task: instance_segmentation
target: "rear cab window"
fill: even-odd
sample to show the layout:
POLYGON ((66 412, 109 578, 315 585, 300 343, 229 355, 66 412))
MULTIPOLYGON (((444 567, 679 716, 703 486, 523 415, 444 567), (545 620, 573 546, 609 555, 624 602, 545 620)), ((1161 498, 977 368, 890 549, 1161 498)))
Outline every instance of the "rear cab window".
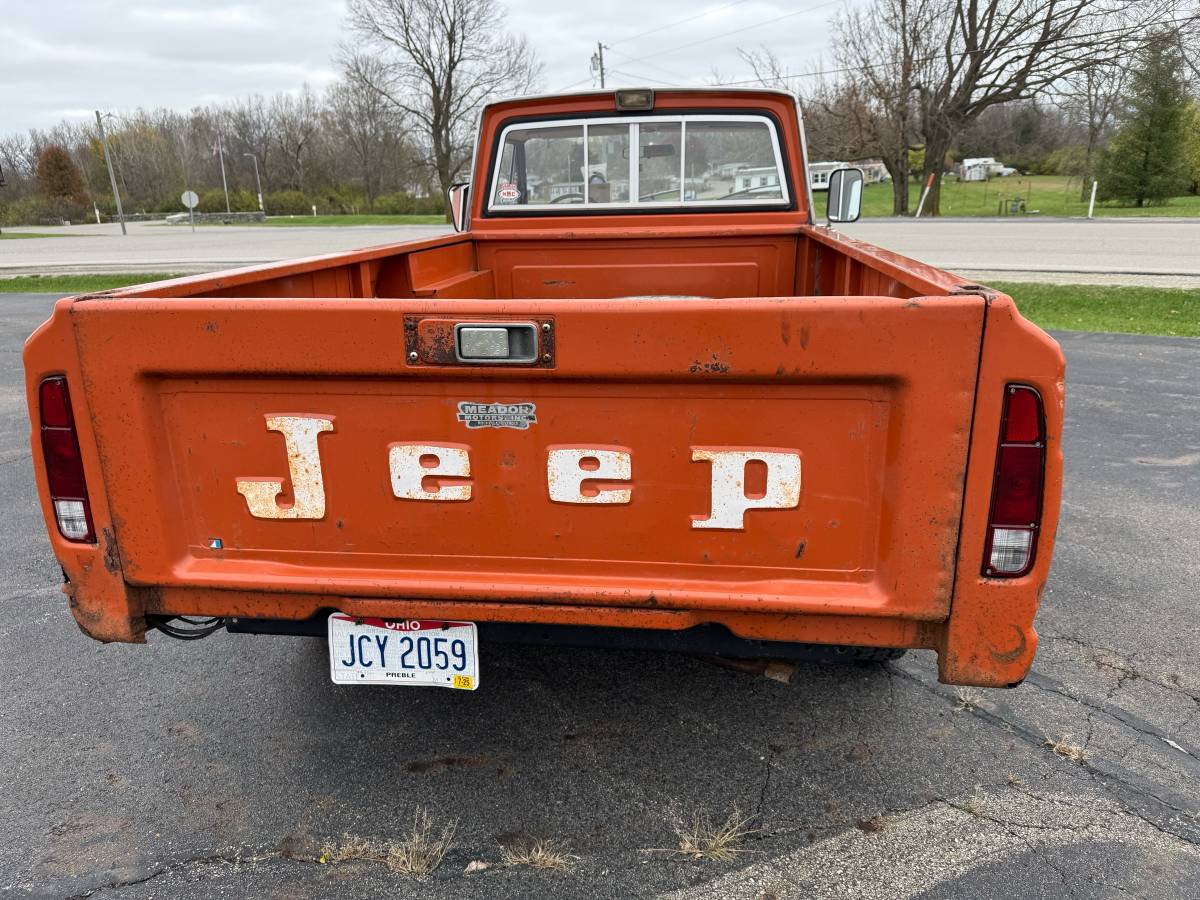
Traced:
POLYGON ((746 206, 787 207, 791 203, 775 121, 763 115, 738 115, 691 115, 602 118, 509 124, 502 132, 486 210, 492 215, 582 207, 586 209, 644 209, 666 207, 702 209, 715 206, 746 206))

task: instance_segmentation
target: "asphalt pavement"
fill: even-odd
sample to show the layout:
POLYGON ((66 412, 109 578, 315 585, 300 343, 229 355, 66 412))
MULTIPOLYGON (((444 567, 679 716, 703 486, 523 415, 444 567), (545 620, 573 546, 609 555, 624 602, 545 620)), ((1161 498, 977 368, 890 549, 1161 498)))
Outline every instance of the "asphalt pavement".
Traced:
POLYGON ((475 693, 331 685, 323 644, 314 639, 219 635, 184 644, 155 633, 146 646, 101 645, 82 636, 69 616, 33 487, 20 354, 22 340, 49 312, 51 296, 0 296, 0 563, 0 680, 0 896, 170 898, 579 897, 771 898, 1200 897, 1200 623, 1196 614, 1200 551, 1200 341, 1115 335, 1059 334, 1068 358, 1067 485, 1055 565, 1038 625, 1043 641, 1031 676, 1019 689, 961 694, 936 682, 932 653, 869 667, 801 666, 791 684, 666 654, 484 646, 485 687, 475 693), (401 839, 418 807, 458 830, 441 868, 421 882, 394 874, 377 861, 321 862, 322 848, 349 835, 387 843, 401 839), (756 829, 729 862, 695 860, 675 853, 678 826, 703 815, 722 820, 736 807, 756 829), (501 848, 533 837, 554 839, 570 854, 566 872, 502 865, 501 848), (1048 743, 1076 744, 1084 758, 1064 759, 1048 743))
MULTIPOLYGON (((842 228, 846 233, 981 282, 1010 280, 1070 283, 1129 284, 1171 287, 1200 287, 1200 219, 949 219, 927 220, 872 218, 842 228)), ((0 277, 23 274, 92 273, 143 271, 192 273, 399 242, 448 232, 443 226, 348 226, 326 227, 203 226, 193 234, 187 227, 131 222, 128 236, 122 236, 115 225, 14 229, 59 235, 53 239, 0 241, 0 277)))

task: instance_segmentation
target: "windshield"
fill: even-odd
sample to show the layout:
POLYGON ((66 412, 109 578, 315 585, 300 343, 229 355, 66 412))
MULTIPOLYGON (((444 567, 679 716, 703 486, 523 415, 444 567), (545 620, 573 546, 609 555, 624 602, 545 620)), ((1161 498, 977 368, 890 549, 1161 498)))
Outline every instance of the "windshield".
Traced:
POLYGON ((503 131, 500 157, 494 175, 489 210, 497 211, 577 205, 608 206, 785 204, 789 201, 775 126, 768 118, 757 116, 648 117, 511 125, 503 131))

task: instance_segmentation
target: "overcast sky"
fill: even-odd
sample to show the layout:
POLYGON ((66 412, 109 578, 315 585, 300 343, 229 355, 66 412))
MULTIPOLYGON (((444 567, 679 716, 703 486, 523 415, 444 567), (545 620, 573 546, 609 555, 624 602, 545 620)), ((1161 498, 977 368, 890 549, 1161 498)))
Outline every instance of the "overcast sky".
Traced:
MULTIPOLYGON (((3 0, 0 4, 0 134, 51 126, 61 119, 91 116, 94 109, 125 111, 141 106, 183 109, 251 94, 298 90, 305 83, 320 90, 338 75, 333 59, 340 40, 346 40, 343 0, 255 0, 241 3, 218 0, 3 0)), ((657 0, 611 0, 603 5, 575 0, 513 0, 507 3, 509 29, 527 36, 545 65, 544 90, 591 85, 588 64, 598 39, 612 46, 605 54, 612 81, 620 84, 703 83, 716 68, 723 80, 746 79, 752 74, 736 55, 739 47, 771 46, 797 72, 819 59, 825 42, 824 20, 839 9, 845 0, 736 0, 657 0)))

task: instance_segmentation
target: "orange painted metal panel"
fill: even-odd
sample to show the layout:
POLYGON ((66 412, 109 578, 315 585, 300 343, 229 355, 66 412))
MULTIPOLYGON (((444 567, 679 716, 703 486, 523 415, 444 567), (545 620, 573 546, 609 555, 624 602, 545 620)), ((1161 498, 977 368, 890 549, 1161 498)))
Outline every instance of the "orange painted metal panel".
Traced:
MULTIPOLYGON (((61 302, 25 348, 30 410, 42 377, 65 374, 71 386, 98 544, 71 544, 57 535, 35 428, 32 439, 41 500, 76 618, 86 632, 102 640, 141 641, 147 613, 303 619, 330 608, 367 615, 678 629, 715 622, 751 639, 937 648, 942 680, 996 686, 1021 680, 1037 647, 1033 621, 1050 562, 1061 482, 1062 354, 1052 340, 1019 317, 1010 299, 933 268, 808 224, 795 105, 783 94, 748 91, 720 97, 723 108, 767 111, 777 119, 798 201, 794 210, 482 219, 479 190, 472 233, 174 280, 61 302), (1037 561, 1029 575, 1004 581, 980 575, 1004 384, 1035 386, 1046 402, 1047 485, 1037 561), (528 365, 461 366, 453 355, 453 324, 531 322, 540 350, 528 365), (516 418, 510 428, 476 427, 486 415, 516 418)), ((609 112, 612 92, 490 107, 479 138, 482 159, 507 115, 609 112)), ((660 112, 712 105, 702 92, 660 93, 660 112)))
POLYGON ((709 302, 702 308, 685 301, 447 301, 437 315, 554 317, 559 361, 553 371, 408 365, 403 356, 403 315, 414 307, 385 301, 287 301, 87 300, 71 308, 96 428, 99 452, 128 582, 154 588, 189 585, 264 591, 303 590, 318 582, 331 592, 361 596, 548 600, 605 606, 838 613, 937 620, 948 610, 983 301, 968 295, 926 301, 789 298, 709 302), (795 510, 750 511, 745 532, 689 531, 690 516, 706 514, 706 465, 690 461, 688 449, 701 445, 793 447, 805 462, 805 486, 795 510), (329 507, 320 522, 253 520, 234 486, 239 477, 288 473, 280 439, 263 425, 267 415, 321 415, 335 424, 320 440, 329 507), (544 448, 561 443, 628 446, 634 454, 634 503, 622 508, 558 508, 546 498, 544 448), (386 462, 389 441, 458 442, 471 446, 477 495, 467 504, 405 503, 389 496, 386 462), (469 434, 453 420, 454 404, 462 400, 533 400, 543 416, 528 432, 489 431, 469 434), (222 537, 222 553, 204 549, 211 537, 222 537))

